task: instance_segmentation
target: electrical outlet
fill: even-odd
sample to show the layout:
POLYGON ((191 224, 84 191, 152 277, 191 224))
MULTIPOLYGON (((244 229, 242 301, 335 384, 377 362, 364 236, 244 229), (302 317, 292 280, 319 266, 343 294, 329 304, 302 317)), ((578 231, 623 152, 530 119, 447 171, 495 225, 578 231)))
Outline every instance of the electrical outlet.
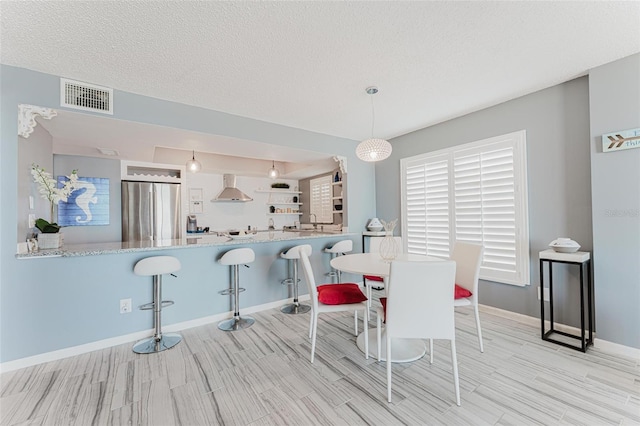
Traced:
POLYGON ((28 217, 28 228, 33 228, 36 226, 35 223, 36 221, 35 214, 29 214, 28 217))
POLYGON ((128 298, 130 299, 121 299, 120 302, 120 314, 130 313, 132 310, 132 299, 128 298))
MULTIPOLYGON (((548 301, 547 302, 550 300, 549 295, 549 288, 544 287, 544 301, 548 301)), ((540 300, 540 288, 538 285, 538 300, 540 300)))

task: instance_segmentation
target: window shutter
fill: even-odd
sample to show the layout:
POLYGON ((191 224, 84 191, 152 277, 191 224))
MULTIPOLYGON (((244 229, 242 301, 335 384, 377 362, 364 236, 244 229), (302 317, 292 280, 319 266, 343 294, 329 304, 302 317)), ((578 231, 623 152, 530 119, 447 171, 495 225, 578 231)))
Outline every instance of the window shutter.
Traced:
POLYGON ((490 146, 471 151, 467 150, 454 154, 454 168, 455 228, 455 240, 481 243, 484 247, 483 272, 496 278, 505 273, 514 275, 517 271, 516 258, 515 182, 513 147, 490 146))
POLYGON ((333 223, 332 201, 332 178, 330 174, 322 177, 310 180, 310 190, 311 194, 310 201, 310 213, 315 215, 317 223, 333 223))
POLYGON ((406 228, 407 252, 431 256, 448 257, 450 236, 449 217, 449 169, 447 157, 443 156, 427 162, 418 162, 412 165, 407 165, 405 174, 406 180, 405 194, 406 198, 406 228))
POLYGON ((413 157, 401 159, 401 169, 403 233, 407 242, 407 252, 438 257, 448 257, 455 241, 465 241, 479 243, 484 246, 484 255, 480 273, 482 279, 517 285, 528 285, 530 281, 526 162, 526 131, 516 132, 413 157))

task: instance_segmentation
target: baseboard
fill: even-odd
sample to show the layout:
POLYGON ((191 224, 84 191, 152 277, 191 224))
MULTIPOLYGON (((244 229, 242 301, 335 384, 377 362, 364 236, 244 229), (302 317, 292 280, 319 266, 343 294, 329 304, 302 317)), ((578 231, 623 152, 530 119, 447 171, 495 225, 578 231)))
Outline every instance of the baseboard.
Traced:
MULTIPOLYGON (((0 373, 11 371, 86 353, 140 340, 153 335, 154 329, 149 329, 137 332, 58 350, 2 363, 0 363, 0 373)), ((212 324, 232 317, 233 312, 227 312, 178 323, 168 325, 163 327, 163 331, 170 332, 176 332, 204 325, 212 324)), ((281 300, 245 308, 241 312, 248 314, 269 310, 293 302, 291 298, 281 300)), ((298 299, 302 301, 309 300, 309 295, 301 295, 298 299)))
MULTIPOLYGON (((640 349, 623 345, 596 338, 594 335, 594 347, 604 352, 616 355, 628 356, 640 361, 640 349)), ((540 327, 540 318, 529 316, 485 305, 479 305, 480 311, 488 313, 520 322, 529 325, 540 327)), ((566 332, 579 335, 581 329, 563 324, 554 323, 555 329, 566 332)))
MULTIPOLYGON (((0 363, 0 373, 11 371, 53 361, 140 340, 153 334, 153 328, 137 332, 58 350, 3 363, 0 363)), ((216 323, 232 316, 232 311, 227 312, 174 324, 163 327, 166 332, 175 332, 205 325, 216 323)), ((593 346, 600 350, 613 354, 627 356, 640 360, 640 349, 634 348, 595 338, 593 346)), ((479 305, 480 311, 510 319, 533 326, 540 326, 539 318, 529 316, 485 305, 479 305)), ((249 314, 273 309, 293 301, 289 298, 260 305, 244 308, 243 313, 249 314)), ((576 334, 579 329, 569 326, 555 323, 556 329, 576 334)), ((309 300, 309 295, 302 295, 299 299, 303 301, 309 300)))

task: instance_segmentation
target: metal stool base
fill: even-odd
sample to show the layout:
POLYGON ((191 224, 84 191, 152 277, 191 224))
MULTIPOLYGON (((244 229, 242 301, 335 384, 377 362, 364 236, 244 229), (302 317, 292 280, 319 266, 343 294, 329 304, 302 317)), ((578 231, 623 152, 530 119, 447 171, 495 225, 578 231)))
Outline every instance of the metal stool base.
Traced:
POLYGON ((311 309, 311 307, 307 305, 304 305, 292 303, 284 306, 281 308, 281 312, 287 314, 301 314, 309 312, 311 309))
POLYGON ((169 349, 178 344, 182 339, 182 335, 175 333, 164 333, 159 341, 154 337, 144 339, 136 343, 133 348, 133 352, 140 354, 148 354, 160 352, 169 349))
POLYGON ((245 316, 240 318, 233 318, 223 321, 218 324, 218 329, 225 331, 235 331, 248 328, 254 324, 255 320, 254 318, 245 316))

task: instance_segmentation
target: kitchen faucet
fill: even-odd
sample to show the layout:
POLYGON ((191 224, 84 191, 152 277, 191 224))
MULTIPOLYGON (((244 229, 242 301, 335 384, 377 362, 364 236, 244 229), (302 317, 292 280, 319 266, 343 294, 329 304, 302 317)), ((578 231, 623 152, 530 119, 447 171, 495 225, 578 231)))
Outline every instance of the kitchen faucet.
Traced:
POLYGON ((317 218, 316 214, 312 213, 310 213, 309 216, 310 220, 313 225, 314 230, 317 229, 317 218), (311 216, 313 215, 314 217, 314 221, 311 221, 311 216))

